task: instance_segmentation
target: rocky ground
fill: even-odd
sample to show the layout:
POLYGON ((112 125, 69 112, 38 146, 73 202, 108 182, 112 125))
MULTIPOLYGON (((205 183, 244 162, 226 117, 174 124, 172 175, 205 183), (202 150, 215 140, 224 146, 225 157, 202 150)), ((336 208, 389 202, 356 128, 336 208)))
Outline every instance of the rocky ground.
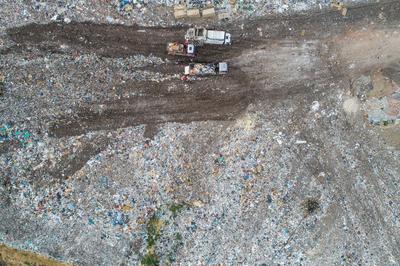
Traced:
POLYGON ((232 32, 233 45, 228 47, 205 46, 200 49, 197 60, 203 62, 228 61, 229 73, 225 76, 185 81, 180 80, 187 59, 168 56, 165 51, 166 42, 182 39, 188 25, 174 22, 167 5, 153 12, 162 21, 149 23, 140 8, 130 15, 116 13, 115 3, 99 1, 86 9, 38 4, 43 9, 23 3, 12 13, 13 2, 5 0, 0 35, 0 242, 11 246, 37 252, 74 265, 241 265, 398 265, 400 261, 400 223, 399 219, 400 153, 399 105, 400 97, 400 1, 367 2, 349 7, 346 16, 333 9, 311 10, 302 14, 242 16, 225 22, 198 22, 232 32), (387 99, 388 105, 380 108, 394 119, 371 124, 371 110, 381 99, 387 99), (30 14, 25 20, 19 15, 24 9, 30 14))

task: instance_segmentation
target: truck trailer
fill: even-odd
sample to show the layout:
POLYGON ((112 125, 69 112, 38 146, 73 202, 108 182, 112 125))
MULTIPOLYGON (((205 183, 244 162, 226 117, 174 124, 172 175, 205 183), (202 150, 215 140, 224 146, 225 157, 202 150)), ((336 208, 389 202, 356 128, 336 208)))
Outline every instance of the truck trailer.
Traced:
POLYGON ((222 75, 227 74, 228 70, 228 67, 226 62, 222 62, 218 63, 192 63, 187 66, 185 66, 184 73, 185 75, 190 76, 199 76, 218 75, 222 75))
POLYGON ((208 44, 223 45, 231 45, 231 34, 224 31, 210 30, 208 30, 204 28, 200 28, 194 27, 196 28, 189 28, 186 33, 185 35, 185 39, 189 41, 191 41, 198 45, 208 44))

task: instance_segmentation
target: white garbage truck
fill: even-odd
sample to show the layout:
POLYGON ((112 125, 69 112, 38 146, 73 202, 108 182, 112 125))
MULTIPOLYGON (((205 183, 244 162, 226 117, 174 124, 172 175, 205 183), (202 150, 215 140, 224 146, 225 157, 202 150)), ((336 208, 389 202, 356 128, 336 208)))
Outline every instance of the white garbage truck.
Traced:
POLYGON ((231 45, 231 34, 224 31, 210 30, 206 30, 208 29, 200 27, 196 27, 194 28, 189 28, 186 33, 185 35, 185 39, 189 41, 193 42, 197 45, 209 44, 224 45, 231 45))

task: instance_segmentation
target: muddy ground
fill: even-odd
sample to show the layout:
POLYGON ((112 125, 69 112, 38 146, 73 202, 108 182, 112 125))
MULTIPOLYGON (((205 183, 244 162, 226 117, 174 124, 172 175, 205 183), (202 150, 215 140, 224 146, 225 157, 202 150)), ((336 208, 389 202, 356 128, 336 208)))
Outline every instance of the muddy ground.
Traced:
POLYGON ((81 265, 135 265, 148 254, 154 255, 161 263, 192 264, 231 264, 380 265, 397 265, 400 261, 399 200, 398 193, 400 177, 398 139, 395 135, 369 125, 360 110, 350 113, 342 109, 343 100, 354 96, 352 84, 361 74, 368 75, 377 69, 384 69, 387 77, 395 81, 397 76, 394 64, 400 62, 400 1, 385 2, 350 7, 346 16, 335 10, 288 17, 263 18, 226 24, 224 29, 232 33, 233 46, 203 46, 196 61, 207 62, 228 61, 230 71, 226 76, 209 77, 187 82, 180 80, 187 59, 168 56, 165 51, 166 42, 181 39, 187 27, 161 28, 83 23, 58 24, 31 24, 7 30, 0 53, 2 74, 7 77, 0 122, 12 122, 30 129, 41 145, 25 148, 13 142, 1 143, 3 185, 0 230, 3 242, 38 251, 56 258, 81 265), (111 199, 122 192, 136 198, 129 208, 129 221, 111 226, 105 211, 116 208, 111 199), (155 247, 146 245, 149 234, 146 225, 155 212, 165 223, 155 247), (111 192, 94 184, 104 176, 116 183, 111 192), (182 204, 184 211, 180 214, 165 215, 167 204, 182 204), (178 232, 184 240, 171 240, 174 232, 178 232), (305 207, 311 198, 316 202, 312 208, 305 207), (89 228, 85 219, 94 219, 89 228), (219 163, 219 156, 227 162, 219 163))
MULTIPOLYGON (((270 19, 266 20, 260 19, 239 25, 227 25, 226 29, 234 35, 234 45, 227 47, 209 46, 201 47, 197 61, 204 62, 228 61, 234 66, 227 77, 184 83, 175 81, 178 93, 166 93, 164 89, 172 83, 147 82, 139 83, 109 84, 122 92, 133 88, 137 91, 143 92, 140 97, 98 103, 106 106, 101 115, 94 113, 91 106, 80 108, 72 121, 68 116, 52 126, 52 133, 60 136, 74 135, 97 129, 109 129, 140 124, 154 124, 173 121, 181 122, 228 119, 243 111, 245 106, 256 98, 270 96, 265 91, 280 90, 272 94, 287 95, 285 87, 297 87, 289 82, 303 84, 314 78, 315 83, 331 78, 343 77, 350 78, 347 73, 349 65, 354 61, 359 61, 361 66, 355 70, 361 72, 398 59, 395 55, 399 42, 397 36, 390 40, 381 59, 371 51, 371 58, 364 57, 364 49, 369 50, 370 46, 378 52, 382 49, 381 38, 396 31, 396 22, 400 5, 398 1, 353 7, 346 18, 340 12, 332 11, 308 16, 270 19), (373 38, 363 47, 359 47, 357 43, 346 43, 346 34, 352 34, 360 38, 373 38), (182 86, 190 86, 189 93, 181 94, 182 86), (330 58, 334 52, 343 58, 330 58), (71 128, 69 133, 64 131, 66 127, 71 128), (373 24, 376 20, 378 25, 373 24)), ((101 57, 127 57, 139 54, 169 58, 169 62, 159 68, 151 66, 146 69, 167 74, 181 74, 183 66, 188 60, 183 57, 178 60, 167 55, 165 50, 166 42, 180 39, 185 31, 186 27, 168 28, 146 28, 135 26, 128 27, 120 25, 101 25, 88 23, 54 24, 47 25, 33 24, 8 30, 7 34, 13 42, 12 46, 1 51, 3 55, 14 53, 35 56, 39 54, 57 53, 75 56, 86 53, 93 53, 101 57)))

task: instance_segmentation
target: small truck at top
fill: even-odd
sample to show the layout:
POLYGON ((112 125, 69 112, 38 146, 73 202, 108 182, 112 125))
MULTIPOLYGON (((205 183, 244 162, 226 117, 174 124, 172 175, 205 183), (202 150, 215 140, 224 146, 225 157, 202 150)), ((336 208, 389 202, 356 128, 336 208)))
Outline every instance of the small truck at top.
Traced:
POLYGON ((195 44, 200 46, 204 44, 226 45, 231 45, 231 34, 224 31, 210 30, 204 28, 196 27, 194 28, 189 28, 186 33, 185 35, 185 39, 189 41, 194 42, 195 44))

